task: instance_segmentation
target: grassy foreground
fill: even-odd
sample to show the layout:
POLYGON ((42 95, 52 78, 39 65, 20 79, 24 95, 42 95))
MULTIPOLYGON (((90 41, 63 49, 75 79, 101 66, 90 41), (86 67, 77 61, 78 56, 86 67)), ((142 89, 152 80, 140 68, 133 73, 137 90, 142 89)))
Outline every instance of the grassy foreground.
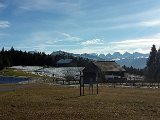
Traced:
POLYGON ((125 88, 118 88, 100 87, 98 95, 88 95, 88 87, 85 96, 79 97, 79 88, 58 87, 58 86, 31 84, 25 85, 0 85, 0 120, 112 120, 116 119, 127 120, 160 120, 160 90, 158 89, 152 90, 154 89, 147 89, 125 88))
POLYGON ((23 71, 10 68, 6 69, 4 69, 0 71, 0 75, 7 76, 14 76, 19 77, 17 76, 30 77, 41 77, 39 75, 31 74, 32 73, 23 72, 23 71))

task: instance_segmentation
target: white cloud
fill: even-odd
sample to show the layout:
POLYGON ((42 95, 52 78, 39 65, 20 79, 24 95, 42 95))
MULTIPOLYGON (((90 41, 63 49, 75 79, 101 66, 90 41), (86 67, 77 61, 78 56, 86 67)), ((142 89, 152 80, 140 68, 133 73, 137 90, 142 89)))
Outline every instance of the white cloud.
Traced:
POLYGON ((98 45, 103 44, 103 40, 99 39, 91 39, 93 40, 88 40, 81 43, 81 45, 98 45))
MULTIPOLYGON (((159 6, 158 8, 154 8, 148 9, 144 11, 134 12, 130 14, 117 15, 112 17, 105 17, 107 15, 103 15, 103 13, 101 13, 104 17, 103 19, 99 19, 99 17, 95 17, 98 15, 96 14, 95 13, 94 19, 88 21, 89 24, 95 24, 99 23, 102 25, 100 26, 101 25, 97 25, 101 27, 98 29, 106 28, 107 30, 114 29, 132 28, 139 27, 153 27, 160 26, 160 11, 159 6), (104 26, 105 25, 107 26, 104 26)), ((114 5, 112 8, 113 9, 114 5)), ((96 29, 97 31, 97 28, 96 29)))
POLYGON ((71 42, 80 41, 81 39, 81 38, 74 36, 71 35, 66 33, 54 31, 41 31, 33 33, 32 32, 31 39, 34 41, 41 42, 49 44, 52 44, 58 42, 63 42, 61 41, 67 42, 65 41, 71 42))
POLYGON ((46 44, 50 45, 48 44, 52 45, 56 43, 57 41, 54 35, 55 35, 53 31, 37 31, 39 32, 35 32, 31 34, 29 39, 26 41, 30 40, 29 41, 37 45, 40 44, 46 44))
POLYGON ((119 29, 128 28, 141 27, 151 27, 160 26, 160 20, 149 20, 151 21, 146 21, 134 22, 122 24, 113 26, 108 28, 109 29, 119 29))
POLYGON ((133 46, 137 47, 142 46, 149 46, 153 44, 155 44, 160 45, 160 37, 159 39, 155 38, 147 38, 145 39, 140 39, 130 40, 126 40, 118 42, 112 42, 112 44, 116 44, 120 46, 122 45, 123 46, 133 46))
POLYGON ((104 40, 100 39, 94 39, 81 42, 81 41, 76 42, 70 40, 67 38, 72 36, 69 34, 64 33, 63 35, 54 31, 40 31, 42 32, 37 32, 32 34, 31 37, 26 40, 26 41, 27 42, 20 46, 27 46, 27 45, 32 47, 30 48, 35 50, 35 49, 39 51, 44 51, 48 53, 50 53, 54 50, 62 50, 73 53, 99 53, 97 54, 104 53, 102 54, 112 53, 116 51, 119 52, 123 53, 127 51, 132 53, 135 52, 149 53, 152 45, 155 44, 159 49, 160 45, 160 33, 155 34, 151 36, 146 36, 145 38, 141 38, 124 40, 117 42, 105 42, 104 40), (82 44, 77 44, 80 43, 82 44))
POLYGON ((10 22, 6 21, 4 21, 0 20, 0 28, 6 28, 10 27, 10 22))
MULTIPOLYGON (((145 53, 149 53, 152 45, 155 44, 157 46, 157 50, 160 46, 160 33, 158 33, 156 34, 151 36, 147 36, 144 38, 140 38, 128 40, 124 40, 117 42, 110 42, 102 44, 99 45, 101 46, 99 46, 94 43, 98 42, 96 40, 94 41, 90 40, 92 41, 87 41, 83 43, 84 47, 82 45, 82 48, 78 48, 73 50, 68 50, 69 52, 78 53, 96 53, 100 54, 101 53, 105 54, 109 53, 118 52, 122 53, 126 52, 126 51, 131 53, 136 52, 145 53), (92 45, 93 44, 95 45, 92 45), (90 46, 91 45, 93 46, 90 46)), ((100 41, 99 39, 98 41, 100 41)))
POLYGON ((126 22, 131 21, 147 21, 145 20, 151 21, 156 20, 160 20, 160 11, 159 6, 158 8, 150 9, 140 12, 134 13, 128 15, 124 15, 109 19, 105 20, 106 21, 110 21, 114 22, 121 21, 119 22, 124 21, 126 22))
POLYGON ((154 44, 158 47, 156 48, 160 47, 160 35, 158 34, 148 37, 140 39, 126 40, 118 42, 111 42, 110 44, 115 47, 112 48, 116 51, 125 52, 125 51, 132 52, 136 52, 149 53, 151 46, 154 44))
POLYGON ((30 46, 30 49, 35 50, 42 51, 44 51, 48 53, 54 52, 52 51, 56 49, 59 50, 66 50, 66 48, 72 48, 76 46, 77 45, 77 41, 76 43, 75 40, 79 40, 80 38, 73 36, 72 36, 69 34, 63 33, 63 34, 62 36, 62 32, 52 31, 36 31, 38 32, 34 32, 29 35, 28 36, 30 37, 23 41, 24 44, 19 43, 17 46, 20 48, 20 47, 24 48, 26 46, 30 46), (74 41, 74 45, 73 43, 74 41))
POLYGON ((74 36, 71 35, 67 33, 59 32, 58 33, 63 36, 69 40, 74 41, 80 41, 81 39, 81 38, 74 36))
POLYGON ((140 23, 140 26, 144 26, 148 27, 159 26, 160 24, 160 20, 154 20, 152 21, 145 21, 140 23))

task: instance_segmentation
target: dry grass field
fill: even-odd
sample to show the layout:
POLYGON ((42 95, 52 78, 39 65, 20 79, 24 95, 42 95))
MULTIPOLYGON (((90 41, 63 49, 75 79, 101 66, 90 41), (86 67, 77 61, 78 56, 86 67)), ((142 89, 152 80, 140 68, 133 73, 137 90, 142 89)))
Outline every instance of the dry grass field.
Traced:
POLYGON ((99 89, 99 93, 97 96, 96 94, 92 95, 88 95, 88 87, 86 91, 85 90, 86 95, 79 98, 79 89, 77 88, 69 87, 38 84, 32 84, 20 85, 0 85, 0 120, 160 120, 160 89, 153 89, 123 88, 101 87, 99 89))

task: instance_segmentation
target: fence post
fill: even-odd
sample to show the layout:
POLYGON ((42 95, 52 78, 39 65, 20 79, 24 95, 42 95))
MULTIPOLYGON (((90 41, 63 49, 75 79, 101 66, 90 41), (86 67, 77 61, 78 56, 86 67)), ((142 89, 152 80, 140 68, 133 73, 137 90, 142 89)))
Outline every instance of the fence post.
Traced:
POLYGON ((81 95, 81 81, 82 83, 81 78, 81 71, 80 73, 80 82, 79 80, 80 88, 80 97, 81 95))
POLYGON ((97 88, 97 95, 98 93, 98 72, 96 76, 97 88))

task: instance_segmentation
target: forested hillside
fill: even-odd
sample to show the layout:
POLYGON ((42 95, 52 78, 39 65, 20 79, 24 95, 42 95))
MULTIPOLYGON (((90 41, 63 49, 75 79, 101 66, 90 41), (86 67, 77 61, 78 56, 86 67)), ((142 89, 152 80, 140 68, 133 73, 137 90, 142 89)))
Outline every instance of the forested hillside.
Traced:
POLYGON ((85 66, 86 63, 90 61, 87 59, 86 59, 79 57, 74 57, 71 55, 65 55, 61 54, 57 55, 48 55, 43 52, 38 52, 34 53, 26 52, 25 50, 25 52, 17 50, 16 51, 13 47, 9 50, 4 50, 4 48, 3 47, 1 51, 0 52, 0 69, 3 69, 5 67, 15 66, 19 65, 34 66, 54 66, 54 67, 56 66, 56 62, 60 59, 69 58, 69 59, 73 59, 77 64, 77 66, 85 66))

